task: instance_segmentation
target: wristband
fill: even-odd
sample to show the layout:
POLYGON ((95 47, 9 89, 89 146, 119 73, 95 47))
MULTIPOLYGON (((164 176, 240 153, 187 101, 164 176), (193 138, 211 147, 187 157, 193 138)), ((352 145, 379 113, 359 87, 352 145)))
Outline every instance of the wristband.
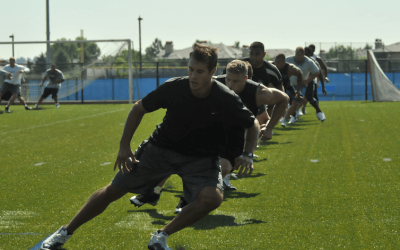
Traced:
POLYGON ((250 157, 253 158, 253 153, 247 152, 245 151, 241 154, 244 156, 250 157))

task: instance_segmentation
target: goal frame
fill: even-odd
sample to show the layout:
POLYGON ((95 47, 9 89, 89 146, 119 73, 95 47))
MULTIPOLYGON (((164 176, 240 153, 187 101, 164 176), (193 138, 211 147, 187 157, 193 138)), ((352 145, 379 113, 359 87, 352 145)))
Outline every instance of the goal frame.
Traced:
POLYGON ((129 103, 133 103, 133 81, 132 60, 132 49, 131 40, 129 39, 105 39, 101 40, 84 40, 62 41, 24 41, 4 42, 0 42, 0 44, 44 44, 65 43, 87 43, 94 42, 92 43, 99 42, 127 42, 128 44, 128 67, 129 89, 129 103))

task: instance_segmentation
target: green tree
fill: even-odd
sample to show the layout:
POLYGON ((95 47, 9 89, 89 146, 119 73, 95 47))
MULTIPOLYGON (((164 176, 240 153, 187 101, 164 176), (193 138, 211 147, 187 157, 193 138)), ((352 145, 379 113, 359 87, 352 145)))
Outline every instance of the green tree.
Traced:
MULTIPOLYGON (((94 61, 96 61, 101 54, 101 51, 97 44, 92 42, 88 43, 87 42, 85 43, 77 43, 78 60, 79 59, 81 59, 81 53, 82 47, 81 49, 81 44, 83 44, 84 56, 84 62, 85 64, 89 64, 93 62, 94 61)), ((87 40, 86 38, 82 37, 77 37, 76 40, 87 40)))
POLYGON ((164 46, 162 45, 162 41, 157 38, 155 38, 155 39, 151 45, 145 49, 146 54, 145 55, 145 60, 151 61, 155 59, 157 55, 157 53, 158 55, 163 48, 164 50, 164 46))
POLYGON ((67 53, 63 50, 59 50, 58 53, 55 57, 54 61, 57 66, 58 69, 62 71, 66 71, 70 69, 71 67, 71 66, 67 53))
POLYGON ((45 53, 41 53, 39 57, 37 59, 35 63, 33 68, 33 72, 36 74, 41 74, 45 72, 46 70, 46 58, 44 54, 45 53))
POLYGON ((349 46, 346 47, 342 45, 335 47, 331 47, 326 55, 326 58, 329 59, 337 58, 338 59, 355 59, 355 55, 356 49, 349 46))
MULTIPOLYGON (((56 58, 61 51, 65 52, 66 55, 69 63, 73 63, 73 60, 78 58, 78 48, 76 43, 56 43, 51 45, 51 61, 54 62, 56 61, 56 58)), ((57 41, 69 41, 65 38, 60 38, 62 39, 57 39, 57 41)))

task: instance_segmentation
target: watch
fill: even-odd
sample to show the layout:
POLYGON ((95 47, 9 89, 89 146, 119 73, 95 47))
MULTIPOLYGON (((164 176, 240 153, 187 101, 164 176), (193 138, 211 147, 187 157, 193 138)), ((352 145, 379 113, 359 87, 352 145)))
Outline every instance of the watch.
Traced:
POLYGON ((244 151, 242 154, 243 156, 247 156, 253 158, 253 153, 248 152, 244 151))

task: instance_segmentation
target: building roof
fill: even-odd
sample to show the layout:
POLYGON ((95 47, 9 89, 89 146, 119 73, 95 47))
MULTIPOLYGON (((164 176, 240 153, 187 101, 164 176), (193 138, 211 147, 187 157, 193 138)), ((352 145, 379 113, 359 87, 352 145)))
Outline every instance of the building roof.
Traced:
POLYGON ((382 48, 376 49, 372 51, 377 52, 400 52, 400 42, 398 42, 387 46, 385 46, 382 48))

